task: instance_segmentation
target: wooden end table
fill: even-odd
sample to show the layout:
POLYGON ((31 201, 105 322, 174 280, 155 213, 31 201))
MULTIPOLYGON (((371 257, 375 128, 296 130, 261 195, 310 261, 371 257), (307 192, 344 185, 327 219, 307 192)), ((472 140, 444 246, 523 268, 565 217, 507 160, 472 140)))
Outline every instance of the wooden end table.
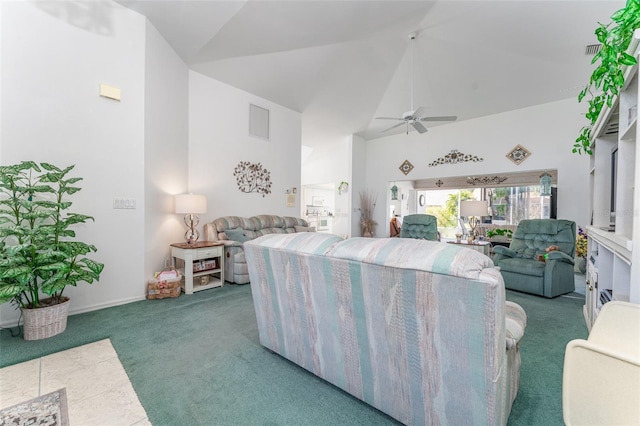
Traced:
POLYGON ((219 242, 214 242, 204 241, 191 244, 183 243, 176 243, 170 244, 174 267, 176 267, 177 259, 182 260, 183 268, 178 268, 184 277, 182 287, 185 294, 192 294, 195 292, 212 288, 220 287, 224 286, 224 245, 219 242))

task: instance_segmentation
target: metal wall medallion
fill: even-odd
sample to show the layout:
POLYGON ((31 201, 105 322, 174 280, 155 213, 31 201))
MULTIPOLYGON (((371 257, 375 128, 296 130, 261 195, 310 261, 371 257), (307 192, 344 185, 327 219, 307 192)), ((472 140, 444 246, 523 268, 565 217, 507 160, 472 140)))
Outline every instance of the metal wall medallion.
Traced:
POLYGON ((233 174, 236 178, 237 185, 240 191, 247 193, 256 192, 264 197, 267 194, 271 193, 271 189, 270 172, 262 167, 261 163, 253 163, 246 161, 241 161, 236 167, 233 174))
POLYGON ((439 179, 439 180, 435 182, 436 186, 439 188, 445 183, 439 179))
POLYGON ((408 160, 406 160, 400 165, 399 169, 406 175, 408 175, 414 167, 408 160))
POLYGON ((507 159, 508 158, 517 165, 521 164, 525 160, 531 155, 531 152, 522 146, 518 144, 517 146, 513 148, 510 152, 506 154, 507 159))
POLYGON ((507 180, 509 178, 502 176, 487 176, 483 177, 468 177, 466 181, 469 184, 474 185, 482 185, 499 184, 507 180))
POLYGON ((447 164, 454 164, 471 161, 476 162, 480 162, 484 159, 474 155, 466 154, 454 149, 443 157, 441 157, 430 163, 429 162, 429 167, 433 167, 438 165, 447 164))

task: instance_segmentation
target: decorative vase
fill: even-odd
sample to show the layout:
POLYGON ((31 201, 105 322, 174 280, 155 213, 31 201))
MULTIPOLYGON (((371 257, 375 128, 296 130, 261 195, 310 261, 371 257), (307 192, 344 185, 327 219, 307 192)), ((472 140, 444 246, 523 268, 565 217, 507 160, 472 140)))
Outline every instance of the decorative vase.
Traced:
MULTIPOLYGON (((68 313, 70 302, 69 297, 63 297, 64 302, 35 309, 22 308, 22 313, 24 320, 24 340, 38 340, 47 338, 61 333, 66 330, 68 313)), ((41 302, 46 304, 46 302, 51 299, 46 299, 41 302)))
POLYGON ((365 219, 361 221, 361 233, 362 237, 368 237, 370 238, 374 236, 375 232, 376 222, 370 219, 365 219))

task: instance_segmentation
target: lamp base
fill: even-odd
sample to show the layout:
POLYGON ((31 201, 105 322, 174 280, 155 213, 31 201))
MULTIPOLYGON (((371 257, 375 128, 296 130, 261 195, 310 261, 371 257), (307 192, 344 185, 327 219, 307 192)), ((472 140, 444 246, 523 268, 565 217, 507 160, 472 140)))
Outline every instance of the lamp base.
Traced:
POLYGON ((471 236, 472 240, 476 240, 478 236, 478 234, 477 227, 480 221, 478 217, 472 215, 469 219, 470 233, 469 235, 471 236))
POLYGON ((184 217, 184 221, 188 228, 184 235, 185 240, 188 245, 192 245, 196 243, 200 235, 196 228, 199 222, 199 216, 192 214, 186 214, 184 217))

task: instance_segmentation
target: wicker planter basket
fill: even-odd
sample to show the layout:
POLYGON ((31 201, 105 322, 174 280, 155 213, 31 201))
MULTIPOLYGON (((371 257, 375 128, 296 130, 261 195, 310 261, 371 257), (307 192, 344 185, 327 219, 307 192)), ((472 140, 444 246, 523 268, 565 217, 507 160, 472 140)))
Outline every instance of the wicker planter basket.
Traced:
POLYGON ((47 338, 61 333, 66 330, 68 313, 70 300, 67 296, 62 298, 66 301, 55 305, 34 309, 22 309, 24 321, 24 332, 23 334, 24 340, 38 340, 47 338))

